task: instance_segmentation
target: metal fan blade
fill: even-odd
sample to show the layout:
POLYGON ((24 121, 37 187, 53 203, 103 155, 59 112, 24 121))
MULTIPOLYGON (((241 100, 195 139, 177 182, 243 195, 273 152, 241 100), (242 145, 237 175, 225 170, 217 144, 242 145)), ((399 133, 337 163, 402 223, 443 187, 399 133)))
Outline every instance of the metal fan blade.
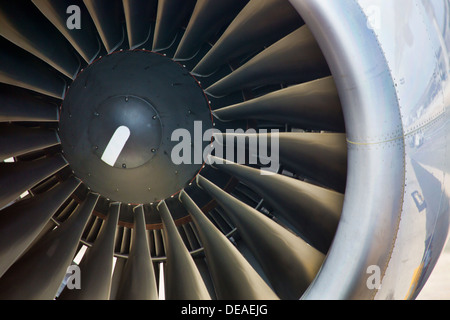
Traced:
POLYGON ((60 156, 52 158, 45 158, 33 161, 9 163, 0 163, 0 208, 4 207, 15 200, 24 192, 30 189, 40 182, 57 172, 68 165, 66 161, 60 156))
POLYGON ((339 132, 345 132, 345 124, 340 101, 337 90, 332 77, 326 77, 324 78, 282 89, 245 102, 215 110, 214 115, 219 119, 223 121, 246 119, 266 120, 289 124, 296 127, 307 130, 321 130, 339 132))
POLYGON ((36 151, 56 145, 60 143, 58 136, 55 130, 22 127, 10 125, 0 126, 0 161, 13 157, 19 156, 29 152, 36 151))
POLYGON ((166 49, 171 46, 175 39, 179 29, 184 20, 190 15, 195 4, 195 1, 191 0, 159 0, 158 3, 157 15, 154 38, 153 41, 153 50, 158 51, 166 49))
POLYGON ((82 285, 80 290, 70 290, 66 288, 59 297, 60 300, 108 300, 110 295, 114 249, 114 243, 120 210, 120 203, 113 203, 110 206, 106 220, 103 223, 98 236, 91 248, 88 248, 79 266, 82 274, 82 285))
POLYGON ((123 0, 123 4, 126 23, 127 27, 127 31, 130 50, 136 48, 147 42, 150 36, 151 30, 151 17, 155 16, 157 5, 157 0, 123 0))
POLYGON ((219 31, 227 23, 232 20, 241 9, 247 4, 247 0, 199 0, 196 4, 195 8, 185 32, 174 56, 174 59, 179 60, 187 60, 193 57, 198 51, 203 43, 207 41, 219 31))
POLYGON ((166 299, 171 300, 210 300, 211 298, 199 272, 191 255, 187 249, 178 231, 165 201, 163 201, 157 206, 163 223, 164 231, 164 241, 166 252, 167 261, 166 266, 166 283, 165 287, 166 299))
POLYGON ((71 46, 60 34, 39 12, 33 5, 25 6, 18 1, 2 1, 0 4, 0 35, 47 63, 60 72, 70 78, 74 78, 80 68, 80 63, 77 57, 73 53, 71 46))
POLYGON ((249 263, 224 235, 218 230, 189 196, 183 190, 180 194, 180 200, 190 214, 196 226, 204 248, 209 270, 212 278, 218 299, 239 300, 243 299, 252 300, 275 300, 279 298, 253 268, 249 263))
POLYGON ((270 133, 266 134, 238 133, 225 133, 217 140, 223 144, 232 144, 236 146, 241 150, 246 152, 258 146, 262 140, 267 144, 267 148, 272 151, 272 141, 278 142, 279 160, 284 167, 292 172, 313 180, 322 185, 333 189, 341 193, 345 192, 347 168, 347 144, 345 134, 339 133, 314 133, 292 132, 282 132, 277 134, 276 140, 270 133))
POLYGON ((50 70, 46 64, 36 57, 28 53, 4 39, 0 40, 1 49, 0 53, 0 82, 11 85, 31 90, 58 99, 62 99, 65 93, 66 88, 66 84, 63 78, 55 71, 50 70))
POLYGON ((221 37, 207 54, 198 64, 193 70, 193 74, 206 76, 211 74, 224 64, 233 60, 245 54, 249 54, 273 43, 300 27, 304 22, 289 2, 284 0, 251 0, 241 12, 236 17, 221 37))
POLYGON ((312 281, 323 262, 324 255, 303 241, 303 240, 258 211, 235 198, 218 187, 202 176, 198 175, 197 180, 198 185, 210 194, 226 212, 244 240, 260 263, 275 291, 281 299, 299 299, 312 281))
POLYGON ((92 62, 99 53, 101 49, 100 44, 95 35, 95 27, 89 18, 87 13, 81 0, 75 0, 71 1, 71 4, 76 5, 82 10, 80 13, 80 29, 71 29, 67 27, 68 11, 69 7, 67 2, 59 0, 31 0, 34 4, 41 12, 59 31, 69 42, 72 46, 88 64, 92 62))
POLYGON ((107 52, 110 53, 116 50, 124 41, 124 31, 120 23, 121 19, 121 15, 123 10, 121 2, 108 0, 83 0, 84 3, 97 29, 99 35, 107 52))
POLYGON ((57 122, 59 119, 59 115, 57 105, 50 103, 31 95, 29 91, 4 85, 0 85, 0 122, 57 122))
POLYGON ((4 275, 0 280, 0 299, 47 300, 54 299, 57 292, 76 252, 83 230, 98 200, 99 195, 90 193, 86 199, 76 212, 66 221, 59 227, 45 236, 13 265, 4 275))
POLYGON ((4 274, 9 267, 20 257, 45 227, 50 219, 62 205, 73 193, 81 183, 78 179, 72 177, 47 192, 29 199, 21 201, 1 211, 0 218, 0 277, 4 274))
POLYGON ((264 85, 277 84, 281 83, 286 84, 298 83, 308 81, 329 75, 327 63, 314 37, 307 26, 303 26, 285 37, 263 51, 239 68, 226 77, 220 80, 206 89, 207 93, 213 96, 218 97, 223 96, 240 89, 252 88, 264 85))
POLYGON ((343 204, 344 195, 335 191, 316 186, 302 181, 279 174, 263 175, 261 170, 238 164, 212 156, 211 155, 210 160, 213 166, 235 177, 250 187, 264 198, 274 209, 276 213, 281 216, 289 222, 300 232, 302 237, 313 246, 325 254, 328 250, 334 237, 339 220, 343 204))
POLYGON ((117 293, 116 299, 121 300, 158 300, 158 294, 154 268, 150 254, 149 243, 147 237, 144 213, 144 207, 141 205, 134 208, 134 225, 131 248, 126 264, 124 268, 117 293))

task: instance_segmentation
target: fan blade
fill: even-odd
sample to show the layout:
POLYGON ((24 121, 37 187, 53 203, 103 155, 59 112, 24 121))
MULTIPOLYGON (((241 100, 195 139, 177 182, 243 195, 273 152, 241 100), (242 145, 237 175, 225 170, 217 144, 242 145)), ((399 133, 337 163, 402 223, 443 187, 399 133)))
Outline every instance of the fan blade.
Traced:
POLYGON ((282 123, 286 123, 299 128, 309 130, 321 130, 345 133, 345 124, 340 101, 337 90, 332 77, 327 77, 321 79, 293 86, 267 94, 263 96, 234 105, 222 108, 214 111, 214 115, 220 120, 225 121, 243 119, 250 119, 276 121, 282 123))
POLYGON ((340 193, 279 174, 263 175, 260 170, 241 165, 222 159, 210 155, 210 160, 213 166, 235 177, 250 187, 264 198, 274 209, 277 213, 292 224, 310 244, 325 254, 331 245, 339 220, 342 209, 344 196, 340 193))
POLYGON ((41 12, 59 31, 69 42, 72 46, 87 63, 91 63, 97 56, 101 49, 100 44, 95 35, 95 27, 89 18, 81 0, 75 0, 71 1, 71 4, 75 5, 82 10, 80 13, 80 29, 71 29, 67 27, 68 11, 70 8, 67 2, 59 0, 31 0, 34 4, 41 12))
POLYGON ((164 231, 164 241, 166 252, 167 261, 166 266, 166 280, 165 291, 167 300, 210 300, 211 298, 199 272, 191 255, 187 249, 178 231, 165 201, 163 201, 157 206, 163 223, 164 231))
POLYGON ((56 131, 43 129, 22 127, 10 125, 5 126, 0 126, 0 161, 13 157, 19 156, 29 152, 35 151, 50 147, 59 144, 60 142, 56 131))
POLYGON ((191 14, 195 4, 195 1, 191 0, 159 0, 158 3, 157 15, 155 28, 155 32, 153 40, 153 51, 160 51, 169 48, 173 43, 177 35, 178 31, 185 19, 191 14))
POLYGON ((227 213, 229 217, 240 232, 242 237, 263 268, 275 291, 281 299, 299 299, 314 278, 324 260, 324 255, 303 241, 303 240, 258 211, 233 197, 203 177, 198 174, 197 179, 198 185, 210 194, 227 213))
POLYGON ((117 293, 116 299, 121 300, 158 300, 157 282, 156 281, 154 269, 150 253, 149 243, 147 237, 146 227, 143 206, 141 205, 134 208, 134 229, 133 229, 131 249, 125 266, 122 275, 117 293))
POLYGON ((112 279, 110 295, 110 300, 117 300, 117 292, 120 282, 121 276, 123 272, 124 267, 126 264, 127 259, 125 258, 118 257, 115 264, 112 279))
POLYGON ((0 280, 0 299, 11 300, 49 300, 54 299, 59 288, 76 252, 83 230, 97 202, 99 195, 90 193, 86 199, 76 212, 65 222, 59 227, 45 236, 13 265, 4 275, 0 280))
POLYGON ((0 277, 4 274, 9 267, 20 257, 45 227, 50 219, 68 198, 69 198, 81 183, 78 179, 72 177, 45 193, 26 200, 21 201, 3 210, 0 215, 0 277))
POLYGON ((219 32, 221 28, 234 18, 239 11, 247 4, 247 1, 239 0, 198 0, 196 4, 195 8, 185 32, 175 54, 173 59, 180 60, 187 60, 193 57, 198 51, 203 43, 207 41, 218 32, 219 32))
POLYGON ((251 53, 271 44, 300 27, 304 22, 289 2, 284 0, 251 0, 241 12, 237 16, 213 47, 198 64, 193 70, 192 74, 206 76, 211 74, 222 65, 235 59, 245 54, 251 53))
POLYGON ((52 158, 46 158, 38 160, 25 162, 4 163, 0 163, 0 209, 18 198, 22 193, 30 189, 45 179, 49 177, 68 165, 66 161, 61 157, 56 157, 52 158))
POLYGON ((232 141, 234 145, 242 151, 246 151, 256 149, 259 141, 266 141, 268 150, 272 150, 272 142, 277 140, 280 162, 285 168, 297 174, 302 175, 317 182, 322 185, 333 189, 341 193, 345 192, 347 167, 347 147, 345 134, 337 133, 320 133, 282 132, 278 134, 278 139, 273 139, 272 134, 238 133, 224 133, 217 141, 227 144, 232 141))
POLYGON ((0 85, 0 122, 57 122, 59 119, 58 109, 56 104, 49 103, 41 99, 39 99, 30 94, 29 91, 4 85, 0 85))
POLYGON ((126 21, 129 44, 130 49, 136 48, 142 45, 148 41, 151 33, 151 17, 155 16, 157 5, 157 1, 155 0, 147 1, 149 0, 123 0, 123 4, 125 17, 126 21))
POLYGON ((99 35, 107 52, 111 53, 117 49, 124 41, 124 32, 120 23, 122 11, 123 10, 122 5, 119 1, 103 0, 83 0, 84 3, 97 29, 99 35))
POLYGON ((66 41, 50 23, 43 17, 39 13, 33 5, 25 6, 18 1, 2 1, 0 4, 0 35, 47 63, 60 72, 72 79, 77 74, 80 67, 80 63, 77 57, 73 53, 70 46, 66 41))
POLYGON ((207 261, 218 299, 223 300, 278 300, 277 296, 270 288, 242 255, 222 233, 205 216, 201 210, 187 194, 186 192, 182 191, 179 199, 191 215, 196 226, 205 251, 207 261))
POLYGON ((65 300, 108 300, 110 295, 112 275, 114 248, 114 243, 116 231, 120 210, 120 203, 113 203, 110 206, 107 218, 103 223, 99 234, 92 247, 88 248, 79 266, 82 274, 82 284, 81 289, 75 290, 70 290, 66 287, 58 299, 65 300))
POLYGON ((326 76, 330 73, 325 59, 314 37, 307 26, 303 26, 285 37, 260 53, 228 76, 220 80, 206 89, 207 93, 215 97, 223 96, 240 89, 248 89, 264 85, 277 84, 281 83, 288 84, 310 81, 313 79, 326 76))
POLYGON ((47 65, 39 59, 16 46, 4 39, 3 38, 0 42, 1 51, 0 49, 0 82, 11 85, 31 90, 58 99, 62 99, 65 93, 66 88, 66 84, 63 78, 58 75, 55 71, 49 70, 47 65))

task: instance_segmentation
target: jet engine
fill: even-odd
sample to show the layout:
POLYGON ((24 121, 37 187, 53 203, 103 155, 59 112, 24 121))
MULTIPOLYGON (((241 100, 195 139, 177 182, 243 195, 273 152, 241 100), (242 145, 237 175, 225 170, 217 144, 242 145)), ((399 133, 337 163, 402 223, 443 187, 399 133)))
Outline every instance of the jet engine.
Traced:
POLYGON ((359 0, 337 1, 309 0, 18 0, 0 2, 0 299, 191 300, 414 299, 425 284, 448 239, 450 182, 448 177, 450 82, 450 4, 444 0, 359 0))

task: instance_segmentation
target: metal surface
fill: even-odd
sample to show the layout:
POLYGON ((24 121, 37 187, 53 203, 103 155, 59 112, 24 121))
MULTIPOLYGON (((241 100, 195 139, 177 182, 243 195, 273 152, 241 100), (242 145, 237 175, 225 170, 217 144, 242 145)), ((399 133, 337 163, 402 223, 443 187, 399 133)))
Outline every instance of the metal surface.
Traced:
POLYGON ((66 89, 66 81, 61 77, 57 76, 57 72, 49 69, 46 64, 37 58, 28 55, 21 49, 17 47, 13 47, 6 45, 5 41, 2 37, 0 40, 0 46, 2 49, 0 52, 0 82, 11 85, 27 89, 55 98, 60 99, 63 97, 66 89))
POLYGON ((120 22, 123 14, 123 8, 121 3, 117 1, 108 1, 108 2, 100 0, 83 0, 84 3, 96 27, 99 35, 107 52, 110 53, 116 50, 122 43, 125 39, 125 33, 120 22))
POLYGON ((328 75, 328 68, 320 50, 313 36, 306 25, 291 33, 263 51, 229 75, 223 78, 206 89, 207 94, 217 97, 224 96, 240 89, 246 89, 253 88, 265 85, 272 85, 282 83, 286 85, 308 81, 328 75))
POLYGON ((155 31, 153 41, 153 51, 160 51, 169 48, 174 42, 180 28, 192 12, 195 2, 192 0, 159 0, 158 4, 155 31))
POLYGON ((449 219, 446 172, 448 168, 446 143, 448 131, 447 109, 448 75, 448 22, 449 10, 447 1, 398 1, 394 2, 374 1, 349 1, 342 4, 291 0, 312 31, 326 57, 341 98, 346 124, 349 151, 347 188, 341 222, 329 254, 315 281, 303 298, 310 299, 356 299, 379 298, 401 299, 415 297, 432 269, 448 235, 449 219), (370 289, 367 284, 369 266, 378 266, 381 272, 381 287, 370 289), (418 161, 424 169, 417 174, 413 164, 418 161), (407 62, 417 59, 419 50, 422 56, 420 64, 407 62))
POLYGON ((332 77, 328 77, 297 85, 293 85, 285 89, 280 90, 237 104, 214 110, 214 116, 223 121, 235 120, 243 118, 260 120, 277 121, 281 123, 289 123, 290 125, 309 130, 326 130, 336 132, 345 132, 345 125, 340 102, 338 94, 332 77))
POLYGON ((9 125, 0 125, 0 161, 13 157, 16 157, 31 152, 51 147, 60 144, 59 138, 55 130, 50 130, 31 128, 9 125))
POLYGON ((75 0, 70 3, 76 5, 80 8, 83 27, 79 29, 69 29, 67 26, 67 4, 62 1, 56 0, 32 0, 33 3, 42 13, 58 30, 70 43, 85 61, 89 63, 98 55, 101 49, 100 41, 97 38, 94 31, 95 30, 95 26, 90 18, 87 10, 83 5, 82 0, 75 0))
POLYGON ((57 186, 48 192, 27 201, 17 203, 5 209, 0 217, 1 225, 0 233, 1 253, 2 259, 0 265, 0 276, 2 276, 6 271, 26 250, 44 228, 51 218, 62 205, 74 192, 81 182, 75 178, 71 178, 57 186), (14 237, 20 233, 21 237, 14 237))
POLYGON ((340 193, 288 177, 280 174, 268 175, 261 174, 261 170, 237 164, 227 160, 211 157, 214 162, 213 166, 230 174, 237 177, 241 181, 252 188, 255 192, 261 195, 272 207, 276 208, 276 214, 282 217, 291 223, 307 242, 322 252, 326 254, 331 243, 340 218, 344 196, 340 193))
POLYGON ((256 145, 255 141, 262 141, 267 140, 268 149, 272 150, 272 141, 276 141, 278 145, 278 154, 283 167, 318 183, 341 193, 345 192, 347 169, 347 150, 345 134, 335 133, 287 132, 280 132, 276 139, 270 134, 234 133, 225 133, 221 135, 221 139, 216 139, 217 143, 225 144, 232 140, 240 152, 248 152, 256 145), (242 150, 240 146, 244 146, 246 150, 242 150))
POLYGON ((150 17, 154 16, 157 8, 158 1, 154 0, 123 0, 124 13, 126 22, 128 40, 130 49, 134 49, 142 45, 148 41, 151 35, 152 27, 151 21, 150 17))
POLYGON ((11 87, 4 85, 0 85, 0 122, 57 122, 59 119, 59 114, 56 103, 53 103, 40 99, 26 90, 11 87))
POLYGON ((49 64, 69 78, 73 78, 78 72, 80 68, 80 63, 77 57, 73 52, 71 47, 61 35, 58 31, 51 28, 51 24, 40 14, 34 6, 25 7, 18 1, 14 2, 2 2, 0 8, 0 35, 49 64), (53 50, 56 46, 59 50, 53 50), (27 24, 22 22, 27 20, 27 24))
POLYGON ((260 50, 265 46, 272 44, 284 36, 295 30, 304 23, 289 3, 283 0, 270 0, 264 1, 252 0, 243 8, 213 47, 201 60, 192 71, 193 74, 206 76, 211 74, 224 64, 244 55, 249 54, 256 50, 260 50), (268 15, 273 18, 267 19, 268 15), (262 34, 266 35, 263 37, 259 36, 262 34))
POLYGON ((147 238, 145 227, 145 222, 143 206, 138 206, 134 209, 135 215, 135 222, 133 231, 131 249, 130 254, 123 269, 119 287, 115 298, 118 300, 158 300, 158 292, 154 269, 150 254, 149 246, 149 242, 147 238))
POLYGON ((218 299, 257 300, 278 300, 277 296, 267 284, 252 267, 249 263, 219 230, 208 220, 200 209, 186 193, 187 192, 181 191, 179 198, 191 215, 195 223, 204 247, 208 264, 212 279, 214 283, 218 299))
MULTIPOLYGON (((429 276, 449 236, 448 143, 450 6, 447 0, 360 0, 338 1, 300 0, 231 1, 129 0, 33 0, 1 5, 0 82, 1 159, 0 170, 0 299, 186 299, 404 299, 415 299, 429 276), (200 141, 206 129, 231 130, 219 137, 242 139, 243 129, 279 129, 279 146, 270 139, 269 147, 278 147, 280 157, 270 176, 262 163, 269 153, 247 154, 244 158, 259 157, 260 163, 225 164, 177 166, 170 156, 180 141, 170 141, 175 128, 194 138, 192 151, 203 150, 211 141, 200 141), (63 290, 66 268, 84 253, 80 248, 88 248, 80 263, 86 291, 63 290), (79 7, 82 28, 69 30, 70 6, 79 7), (84 69, 75 80, 71 79, 77 68, 78 61, 84 69), (195 120, 202 120, 202 131, 194 129, 195 120), (146 51, 144 47, 162 51, 157 54, 146 51), (201 83, 191 75, 201 75, 201 83), (208 88, 209 98, 200 88, 208 88), (171 60, 183 60, 183 66, 171 60), (201 170, 196 183, 192 179, 201 170)), ((254 133, 241 146, 246 153, 255 151, 249 140, 263 137, 254 133)))
POLYGON ((0 163, 0 208, 2 208, 15 200, 24 192, 30 189, 39 183, 62 169, 68 165, 66 161, 61 156, 46 158, 28 162, 0 163))
POLYGON ((0 285, 3 289, 0 293, 0 299, 4 300, 7 299, 20 300, 24 299, 45 300, 53 299, 67 271, 67 267, 70 265, 81 237, 84 228, 97 202, 99 195, 90 193, 78 210, 60 227, 49 233, 43 238, 30 250, 17 261, 5 274, 0 280, 0 285))
POLYGON ((165 267, 166 273, 166 286, 165 284, 166 299, 171 300, 210 300, 211 298, 200 274, 191 255, 185 245, 177 229, 166 203, 164 201, 157 205, 164 225, 164 241, 167 259, 165 267))
POLYGON ((247 0, 201 0, 196 2, 196 4, 188 25, 178 46, 173 59, 180 60, 189 60, 197 54, 203 44, 220 31, 221 28, 232 20, 235 16, 246 4, 247 0))
POLYGON ((237 228, 241 230, 240 234, 260 263, 274 290, 281 299, 299 299, 314 278, 324 259, 324 255, 306 243, 299 237, 253 208, 244 204, 221 189, 200 175, 196 177, 198 185, 209 193, 220 205, 226 212, 237 228))
POLYGON ((96 241, 92 247, 88 249, 79 266, 81 272, 83 276, 82 281, 82 287, 78 290, 70 290, 66 288, 59 297, 60 300, 108 300, 110 296, 111 282, 112 278, 113 264, 114 243, 116 231, 120 210, 120 204, 114 203, 110 205, 107 219, 104 221, 96 241))
MULTIPOLYGON (((213 126, 209 106, 202 90, 195 79, 191 77, 186 69, 162 55, 142 50, 134 50, 115 53, 104 57, 88 67, 76 78, 66 95, 62 107, 59 133, 65 157, 71 164, 72 170, 93 190, 114 201, 137 204, 160 201, 180 191, 192 180, 201 168, 202 163, 189 162, 178 165, 172 162, 172 150, 180 143, 171 137, 175 129, 184 128, 194 137, 196 124, 201 124, 203 132, 213 126), (129 137, 122 149, 117 154, 111 164, 104 160, 110 144, 117 146, 112 140, 118 128, 128 129, 129 137), (141 179, 147 176, 152 178, 141 179)), ((200 147, 206 147, 208 142, 202 142, 200 147)))

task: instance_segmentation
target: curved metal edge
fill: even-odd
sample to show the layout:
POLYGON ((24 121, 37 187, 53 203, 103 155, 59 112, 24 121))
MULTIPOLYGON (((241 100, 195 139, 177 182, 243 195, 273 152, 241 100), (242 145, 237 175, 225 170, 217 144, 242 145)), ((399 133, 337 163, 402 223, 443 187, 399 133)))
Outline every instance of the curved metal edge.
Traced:
POLYGON ((338 2, 326 2, 314 0, 290 0, 314 34, 328 61, 340 95, 346 122, 349 159, 348 181, 342 217, 334 242, 318 275, 302 299, 408 299, 415 298, 431 272, 448 238, 449 222, 449 191, 444 187, 448 178, 447 143, 449 132, 448 111, 448 54, 444 43, 450 43, 448 28, 449 9, 447 4, 444 19, 448 23, 437 28, 426 2, 413 1, 409 5, 417 10, 416 15, 405 16, 404 1, 392 18, 387 12, 392 12, 392 2, 369 0, 338 2), (430 57, 427 64, 419 64, 413 71, 410 64, 401 62, 417 58, 417 52, 424 52, 430 57), (405 27, 400 22, 416 25, 413 41, 403 34, 405 27), (419 82, 413 80, 428 75, 431 69, 430 79, 419 82), (374 29, 374 23, 379 23, 379 27, 374 29))
POLYGON ((398 1, 389 3, 377 0, 357 0, 373 25, 376 34, 383 49, 394 80, 401 110, 405 140, 405 189, 401 220, 393 252, 380 289, 375 296, 376 299, 413 299, 417 297, 432 271, 443 249, 448 238, 450 216, 448 175, 449 167, 447 143, 450 131, 448 113, 450 87, 449 86, 449 74, 450 68, 448 48, 450 44, 450 5, 445 0, 422 1, 418 0, 398 1))
POLYGON ((354 1, 336 2, 309 0, 290 0, 313 33, 326 58, 337 86, 343 108, 347 130, 348 152, 348 177, 343 210, 336 236, 325 261, 316 278, 302 298, 307 299, 373 299, 378 290, 367 286, 369 268, 376 265, 381 278, 386 271, 396 239, 401 213, 404 189, 404 148, 403 129, 397 95, 391 74, 383 52, 372 29, 368 28, 367 18, 358 3, 354 1))

